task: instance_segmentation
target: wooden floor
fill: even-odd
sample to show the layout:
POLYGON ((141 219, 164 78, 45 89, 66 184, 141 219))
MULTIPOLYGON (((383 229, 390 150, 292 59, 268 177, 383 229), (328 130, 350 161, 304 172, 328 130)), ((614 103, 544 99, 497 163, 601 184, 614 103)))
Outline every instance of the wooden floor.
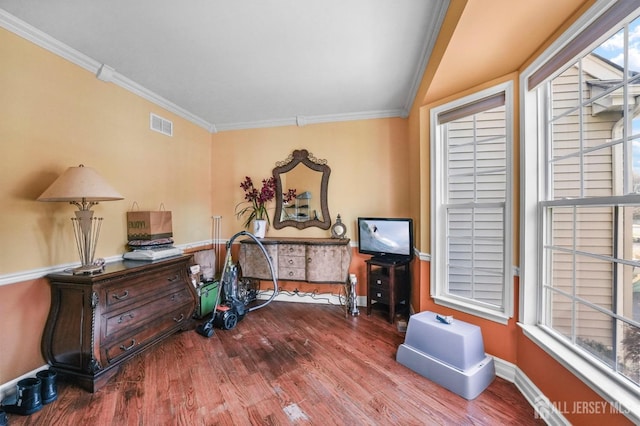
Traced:
POLYGON ((266 307, 250 313, 231 331, 217 330, 211 339, 205 338, 192 331, 177 334, 133 359, 101 390, 93 394, 62 382, 58 383, 59 399, 30 416, 10 415, 9 425, 289 425, 293 424, 342 425, 513 425, 545 424, 534 417, 534 410, 513 385, 498 377, 476 400, 468 401, 413 372, 394 361, 397 348, 404 340, 404 335, 388 322, 382 311, 374 311, 369 318, 363 313, 359 317, 346 316, 342 307, 299 303, 273 302, 266 307))

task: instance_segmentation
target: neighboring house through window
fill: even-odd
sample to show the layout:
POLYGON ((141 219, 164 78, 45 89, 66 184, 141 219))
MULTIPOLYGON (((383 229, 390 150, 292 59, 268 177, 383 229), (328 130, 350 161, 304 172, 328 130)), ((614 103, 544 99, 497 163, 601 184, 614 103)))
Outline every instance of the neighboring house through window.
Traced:
POLYGON ((635 420, 639 420, 640 368, 640 36, 639 2, 617 2, 607 10, 603 2, 576 24, 575 37, 561 41, 559 46, 523 75, 523 87, 522 200, 521 267, 523 271, 521 297, 521 321, 526 334, 618 408, 635 420))

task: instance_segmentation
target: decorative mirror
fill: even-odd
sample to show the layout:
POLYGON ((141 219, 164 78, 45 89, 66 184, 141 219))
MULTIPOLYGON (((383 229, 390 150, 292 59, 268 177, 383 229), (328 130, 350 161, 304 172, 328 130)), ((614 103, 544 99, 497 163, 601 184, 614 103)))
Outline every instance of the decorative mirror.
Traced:
POLYGON ((304 150, 294 150, 288 158, 281 162, 277 162, 272 172, 276 185, 276 208, 273 223, 274 228, 279 229, 290 226, 302 229, 309 227, 318 227, 322 229, 329 229, 331 222, 327 201, 327 192, 330 169, 325 160, 315 158, 310 152, 304 150), (283 194, 289 194, 295 189, 295 197, 286 197, 291 199, 287 200, 283 194))

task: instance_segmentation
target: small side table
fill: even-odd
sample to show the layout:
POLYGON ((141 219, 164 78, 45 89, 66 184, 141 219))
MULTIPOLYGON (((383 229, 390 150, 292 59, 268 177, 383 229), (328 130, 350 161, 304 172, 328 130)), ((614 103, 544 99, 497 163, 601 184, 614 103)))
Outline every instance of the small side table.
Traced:
POLYGON ((371 315, 372 303, 388 305, 389 309, 389 320, 392 324, 395 318, 396 308, 400 303, 404 303, 408 308, 410 297, 410 285, 411 281, 410 262, 410 258, 398 260, 391 260, 376 258, 372 258, 366 261, 367 267, 367 315, 371 315))

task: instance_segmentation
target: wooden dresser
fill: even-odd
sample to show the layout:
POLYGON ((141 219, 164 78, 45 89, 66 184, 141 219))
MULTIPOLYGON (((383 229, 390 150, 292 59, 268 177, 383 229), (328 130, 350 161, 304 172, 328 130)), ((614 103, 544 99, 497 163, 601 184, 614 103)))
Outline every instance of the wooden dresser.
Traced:
MULTIPOLYGON (((351 259, 351 250, 348 239, 324 238, 281 238, 267 237, 260 240, 270 257, 276 272, 276 279, 290 281, 304 281, 312 283, 346 283, 351 259)), ((262 252, 254 240, 250 239, 240 240, 241 244, 239 258, 243 277, 264 280, 271 280, 271 275, 268 264, 262 252)))
POLYGON ((152 262, 127 260, 107 264, 103 273, 92 275, 74 275, 66 272, 47 275, 51 285, 51 307, 42 341, 42 350, 45 358, 58 372, 62 379, 75 383, 91 392, 95 392, 119 370, 119 366, 130 358, 177 331, 192 328, 197 296, 195 289, 189 280, 188 269, 192 256, 184 255, 152 262))

